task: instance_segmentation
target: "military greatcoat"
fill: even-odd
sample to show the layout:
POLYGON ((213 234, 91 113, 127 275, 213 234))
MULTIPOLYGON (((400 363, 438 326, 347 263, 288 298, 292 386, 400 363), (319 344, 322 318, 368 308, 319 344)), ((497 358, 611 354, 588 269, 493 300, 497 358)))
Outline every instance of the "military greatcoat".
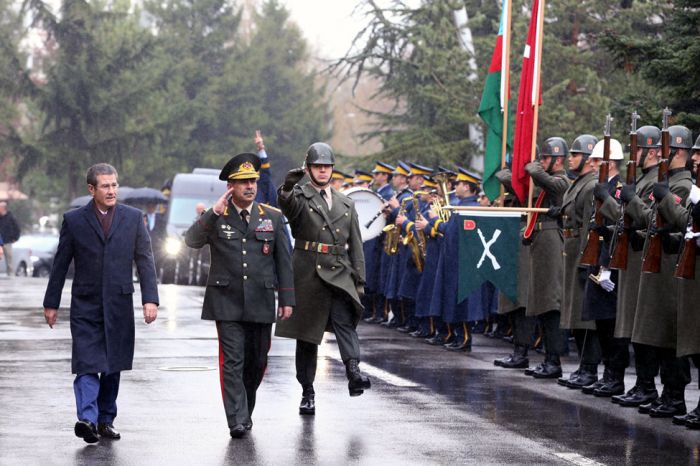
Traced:
POLYGON ((588 276, 588 269, 580 264, 581 255, 586 246, 588 234, 588 226, 593 213, 593 189, 597 180, 596 172, 590 172, 576 178, 564 195, 562 207, 562 216, 564 239, 564 304, 561 311, 561 328, 568 329, 595 329, 594 322, 582 322, 582 312, 584 287, 588 276))
MULTIPOLYGON (((661 258, 661 271, 657 273, 642 273, 641 276, 632 336, 632 342, 664 348, 676 348, 678 296, 679 280, 673 277, 678 252, 663 251, 661 258)), ((669 171, 669 185, 674 202, 681 204, 685 202, 689 194, 692 183, 689 171, 682 169, 669 171)), ((644 249, 648 247, 649 240, 647 236, 644 249)))
MULTIPOLYGON (((629 241, 627 269, 619 271, 619 280, 616 319, 615 338, 631 338, 635 315, 641 270, 643 241, 642 232, 647 228, 649 208, 651 204, 651 193, 658 176, 658 165, 642 171, 642 176, 638 178, 636 186, 637 196, 625 207, 625 211, 632 220, 631 230, 628 235, 629 241)), ((603 212, 618 209, 617 202, 609 198, 603 203, 603 212)))
MULTIPOLYGON (((563 239, 562 234, 555 221, 545 216, 538 216, 532 236, 532 242, 527 247, 529 251, 529 273, 530 279, 528 288, 526 312, 527 316, 536 316, 555 310, 561 310, 563 292, 562 288, 563 266, 562 254, 563 250, 563 239)), ((538 199, 543 191, 544 193, 540 207, 544 208, 562 205, 562 198, 570 183, 564 170, 550 174, 545 171, 539 163, 530 163, 525 167, 535 184, 534 194, 538 199)))
POLYGON ((296 308, 291 318, 277 324, 275 334, 280 337, 293 338, 316 344, 321 344, 324 331, 331 331, 328 325, 333 292, 345 293, 354 305, 354 324, 358 322, 363 310, 357 288, 365 285, 365 268, 362 243, 357 213, 351 199, 332 188, 328 188, 332 196, 332 207, 330 212, 325 201, 309 182, 302 185, 296 185, 292 191, 286 192, 279 188, 278 201, 282 211, 288 219, 295 241, 293 258, 294 280, 296 292, 296 308))

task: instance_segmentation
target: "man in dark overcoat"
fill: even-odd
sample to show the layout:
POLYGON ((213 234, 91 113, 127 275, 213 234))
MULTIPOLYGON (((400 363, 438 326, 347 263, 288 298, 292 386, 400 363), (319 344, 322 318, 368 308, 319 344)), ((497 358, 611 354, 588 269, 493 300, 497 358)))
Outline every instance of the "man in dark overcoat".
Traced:
POLYGON ((117 414, 116 400, 118 392, 121 371, 132 369, 135 333, 132 265, 136 263, 141 290, 144 319, 147 324, 153 322, 157 317, 158 295, 156 277, 150 241, 140 210, 117 203, 118 176, 115 167, 101 162, 89 168, 87 172, 88 189, 93 198, 86 206, 65 213, 58 246, 43 303, 45 318, 51 329, 56 322, 62 290, 70 263, 74 261, 75 275, 73 280, 70 313, 70 323, 72 339, 72 371, 76 376, 74 383, 78 421, 75 425, 75 434, 89 443, 98 442, 98 434, 104 438, 119 439, 121 434, 113 428, 113 422, 117 414))
POLYGON ((277 324, 276 335, 296 339, 296 376, 303 389, 300 414, 315 414, 315 395, 313 387, 318 347, 322 340, 324 331, 334 331, 341 356, 346 368, 350 396, 357 396, 370 387, 370 381, 359 371, 360 350, 356 327, 363 310, 360 298, 364 291, 365 267, 358 218, 353 201, 329 186, 335 156, 330 146, 319 142, 311 145, 306 153, 305 168, 291 169, 278 191, 278 202, 290 225, 295 241, 293 260, 295 289, 300 290, 297 296, 295 313, 290 319, 277 324), (307 173, 309 181, 297 184, 307 173))
POLYGON ((251 416, 255 405, 257 389, 262 381, 267 364, 267 356, 271 342, 271 329, 275 319, 275 291, 278 292, 277 316, 286 320, 292 313, 294 295, 290 248, 282 214, 279 210, 255 201, 261 161, 254 153, 243 153, 232 158, 221 171, 219 178, 227 182, 228 189, 215 204, 196 221, 185 234, 186 245, 193 248, 201 248, 208 244, 211 250, 212 262, 203 303, 202 319, 216 321, 219 344, 221 387, 230 434, 234 438, 242 437, 252 426, 251 416))

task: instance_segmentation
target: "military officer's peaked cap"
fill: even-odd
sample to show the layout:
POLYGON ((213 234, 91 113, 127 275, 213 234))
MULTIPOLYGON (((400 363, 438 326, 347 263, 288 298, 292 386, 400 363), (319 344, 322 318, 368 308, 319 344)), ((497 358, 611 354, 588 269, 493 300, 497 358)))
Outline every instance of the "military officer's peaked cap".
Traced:
POLYGON ((372 171, 373 174, 380 173, 393 174, 393 173, 395 169, 394 167, 386 163, 379 161, 377 161, 375 166, 373 170, 372 171))
POLYGON ((461 181, 475 184, 479 185, 481 182, 481 178, 476 174, 472 172, 461 167, 458 167, 457 182, 461 181))
POLYGON ((242 153, 235 156, 231 159, 229 161, 220 172, 219 179, 224 181, 228 181, 250 179, 258 179, 261 162, 258 156, 252 153, 242 153))
POLYGON ((393 173, 394 175, 398 175, 409 176, 411 170, 410 166, 406 163, 402 161, 398 161, 395 169, 393 173))
POLYGON ((424 182, 423 186, 427 188, 436 188, 437 184, 436 183, 432 178, 432 177, 424 175, 423 178, 424 178, 424 182))
POLYGON ((350 176, 343 172, 334 168, 332 172, 331 179, 346 180, 350 177, 351 178, 350 176))
POLYGON ((440 173, 444 173, 448 175, 450 177, 456 177, 457 173, 454 171, 446 167, 442 166, 436 166, 438 167, 434 170, 434 174, 440 173))
POLYGON ((410 175, 412 176, 419 175, 431 175, 433 171, 433 170, 428 167, 415 163, 410 163, 411 171, 410 175))
POLYGON ((355 172, 355 181, 358 182, 369 182, 373 181, 373 177, 372 177, 371 173, 368 172, 363 170, 356 169, 355 172))

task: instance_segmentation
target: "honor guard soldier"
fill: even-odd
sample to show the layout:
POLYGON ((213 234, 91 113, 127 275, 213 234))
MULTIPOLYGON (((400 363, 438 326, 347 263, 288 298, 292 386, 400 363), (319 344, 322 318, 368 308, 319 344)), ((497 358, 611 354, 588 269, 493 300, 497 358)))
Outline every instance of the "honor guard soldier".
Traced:
POLYGON ((560 216, 563 195, 569 185, 569 180, 564 169, 564 160, 568 153, 567 143, 561 137, 552 137, 545 141, 538 160, 527 164, 525 168, 535 186, 534 194, 537 196, 536 207, 549 208, 546 218, 533 214, 522 238, 529 251, 529 278, 526 311, 527 316, 536 316, 541 326, 546 354, 544 362, 533 368, 526 369, 524 374, 539 378, 558 378, 562 374, 560 356, 563 349, 563 337, 560 329, 563 265, 562 257, 563 243, 557 222, 552 219, 560 216))
MULTIPOLYGON (((631 341, 641 274, 644 238, 641 234, 648 226, 648 212, 652 202, 652 188, 658 177, 660 153, 661 130, 654 126, 648 125, 637 128, 638 147, 637 154, 629 155, 635 157, 637 167, 641 170, 641 176, 637 178, 636 185, 623 185, 620 191, 620 199, 625 209, 625 214, 631 218, 628 234, 629 247, 626 270, 619 270, 619 279, 615 334, 615 338, 631 341)), ((613 396, 611 401, 625 407, 636 407, 654 400, 658 397, 654 380, 659 371, 658 362, 647 346, 633 343, 636 378, 635 384, 626 394, 613 396)), ((616 202, 610 197, 604 201, 603 210, 615 208, 616 202)))
MULTIPOLYGON (((518 262, 517 296, 514 302, 507 298, 503 293, 499 293, 498 300, 499 304, 498 311, 500 315, 509 317, 512 328, 514 348, 513 353, 505 357, 494 360, 494 365, 510 369, 525 368, 529 366, 528 350, 533 341, 535 329, 535 319, 531 316, 526 315, 529 272, 529 248, 522 243, 519 245, 518 262)), ((506 192, 506 205, 513 207, 519 204, 517 197, 513 195, 512 180, 512 171, 508 168, 496 172, 496 177, 503 186, 506 192)), ((521 219, 521 231, 525 231, 526 225, 525 216, 521 219)))
POLYGON ((580 389, 597 381, 597 366, 600 360, 600 346, 593 322, 585 322, 581 319, 585 284, 588 279, 588 268, 580 263, 581 255, 587 243, 589 222, 594 212, 593 189, 597 181, 597 164, 590 157, 598 140, 592 135, 581 135, 573 141, 568 160, 569 172, 577 176, 564 194, 561 211, 562 229, 564 240, 564 303, 561 313, 561 328, 571 330, 576 342, 580 361, 578 369, 567 378, 562 378, 557 382, 570 388, 580 389))
MULTIPOLYGON (((585 285, 582 317, 583 321, 595 321, 604 367, 603 377, 582 389, 583 393, 603 397, 619 395, 624 393, 624 373, 629 364, 629 340, 614 337, 615 321, 617 313, 617 297, 618 271, 610 269, 611 242, 613 237, 612 227, 616 224, 619 218, 619 192, 621 187, 619 170, 621 162, 624 158, 622 147, 619 141, 610 138, 609 145, 608 181, 595 184, 593 195, 600 204, 599 209, 605 220, 602 231, 591 231, 591 234, 600 234, 604 241, 600 243, 600 252, 598 260, 599 267, 589 267, 589 275, 585 285), (611 208, 606 209, 606 198, 612 198, 611 208)), ((603 159, 604 141, 598 141, 589 159, 596 165, 596 171, 600 171, 600 165, 603 159)))
POLYGON ((310 146, 306 155, 304 168, 290 170, 278 192, 280 205, 289 222, 295 241, 293 260, 295 288, 304 291, 297 296, 295 313, 290 319, 277 324, 276 336, 296 339, 296 377, 302 388, 302 398, 299 409, 300 414, 315 415, 315 394, 313 383, 315 378, 318 347, 325 331, 334 331, 342 360, 345 365, 350 396, 358 396, 371 386, 369 379, 360 373, 360 350, 356 327, 363 310, 360 297, 364 293, 365 269, 358 217, 352 200, 328 186, 335 161, 333 151, 328 144, 317 142, 310 146), (300 185, 297 183, 306 175, 310 180, 300 185))
MULTIPOLYGON (((658 359, 662 379, 663 391, 660 397, 639 407, 639 412, 655 417, 670 417, 687 413, 684 398, 685 387, 690 381, 690 371, 687 359, 676 357, 678 296, 678 280, 673 277, 678 250, 670 235, 672 224, 668 225, 667 231, 653 232, 656 227, 651 211, 649 217, 649 228, 645 242, 645 254, 648 250, 653 233, 660 234, 664 245, 660 260, 660 272, 654 273, 642 272, 632 335, 632 342, 646 347, 658 359)), ((668 167, 668 182, 658 182, 654 184, 652 191, 654 202, 658 207, 653 214, 663 216, 664 210, 661 206, 662 202, 674 202, 681 205, 686 202, 692 186, 691 174, 688 168, 692 138, 691 132, 684 126, 676 125, 668 128, 670 147, 668 167)))
POLYGON ((243 153, 232 158, 220 172, 219 179, 227 182, 227 192, 187 230, 185 237, 186 245, 197 249, 209 244, 212 262, 203 302, 202 319, 215 321, 219 342, 220 380, 225 410, 231 437, 241 437, 252 428, 252 415, 256 400, 256 390, 262 381, 267 365, 267 356, 271 342, 271 329, 276 315, 282 319, 290 318, 295 299, 289 242, 281 212, 277 209, 255 202, 257 183, 261 162, 255 154, 243 153), (278 307, 275 313, 275 291, 277 291, 278 307))

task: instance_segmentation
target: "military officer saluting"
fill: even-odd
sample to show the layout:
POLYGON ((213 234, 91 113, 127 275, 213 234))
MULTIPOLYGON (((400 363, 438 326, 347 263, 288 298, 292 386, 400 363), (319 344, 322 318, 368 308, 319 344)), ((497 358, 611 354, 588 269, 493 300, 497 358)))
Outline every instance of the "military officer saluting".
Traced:
POLYGON ((219 340, 221 383, 224 405, 231 436, 235 438, 241 437, 252 428, 251 416, 255 405, 256 391, 262 380, 267 364, 267 356, 270 346, 272 325, 275 321, 275 289, 278 295, 277 316, 284 320, 290 317, 295 300, 289 240, 286 234, 283 217, 279 210, 254 201, 261 162, 256 154, 244 153, 232 158, 222 169, 219 178, 227 182, 228 191, 188 229, 184 237, 188 247, 199 248, 210 245, 212 262, 203 304, 202 319, 215 321, 219 340))
POLYGON ((364 291, 365 268, 358 216, 352 200, 328 186, 335 161, 331 146, 317 141, 308 148, 304 168, 290 170, 278 192, 278 202, 288 220, 295 240, 295 248, 293 260, 295 288, 303 291, 297 295, 295 314, 288 320, 279 322, 276 328, 276 336, 296 339, 296 378, 303 388, 299 414, 315 415, 315 393, 313 385, 316 369, 318 347, 326 330, 335 332, 341 357, 345 365, 350 396, 357 396, 370 387, 370 381, 359 371, 360 351, 356 327, 363 310, 360 298, 364 291), (306 175, 310 181, 298 184, 306 175))

